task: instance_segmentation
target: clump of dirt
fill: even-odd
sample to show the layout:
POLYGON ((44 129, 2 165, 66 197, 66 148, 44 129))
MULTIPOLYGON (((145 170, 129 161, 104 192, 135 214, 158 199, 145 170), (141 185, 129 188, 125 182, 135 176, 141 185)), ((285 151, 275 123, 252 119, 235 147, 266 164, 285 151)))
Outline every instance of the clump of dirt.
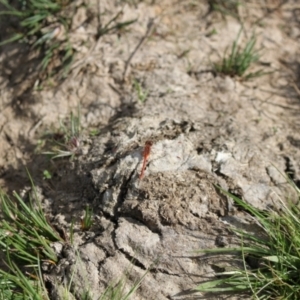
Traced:
MULTIPOLYGON (((230 225, 256 231, 255 223, 215 186, 228 190, 260 209, 280 208, 278 197, 297 200, 292 189, 281 174, 288 172, 296 184, 299 184, 299 95, 297 71, 288 66, 298 66, 299 49, 296 40, 299 35, 297 19, 292 9, 297 3, 291 0, 280 3, 249 1, 238 9, 244 25, 244 35, 251 35, 255 26, 259 48, 263 48, 260 67, 266 68, 267 75, 248 81, 216 74, 210 62, 218 61, 236 38, 241 26, 238 20, 229 16, 224 19, 216 12, 211 12, 206 0, 198 3, 165 0, 157 4, 144 1, 132 4, 115 1, 102 1, 104 23, 111 19, 122 8, 122 21, 137 19, 135 23, 122 32, 112 32, 94 41, 90 39, 95 32, 95 18, 78 27, 85 41, 88 37, 92 45, 87 49, 84 43, 77 50, 77 56, 69 77, 55 89, 31 90, 23 87, 24 81, 12 84, 11 78, 16 72, 9 74, 2 66, 1 79, 0 148, 1 186, 9 190, 20 189, 26 185, 26 175, 22 170, 27 165, 42 193, 44 208, 53 224, 69 233, 72 220, 76 220, 73 244, 61 248, 61 260, 58 266, 48 274, 53 299, 62 299, 63 283, 70 284, 69 299, 80 299, 82 290, 89 289, 92 299, 98 299, 109 283, 117 281, 129 269, 125 291, 149 269, 149 273, 132 299, 193 299, 190 290, 200 281, 214 276, 215 272, 211 263, 191 252, 191 250, 231 245, 237 241, 231 234, 230 225), (47 161, 45 157, 34 153, 37 142, 45 130, 60 117, 64 117, 80 103, 82 124, 85 129, 92 127, 99 129, 99 135, 85 139, 89 150, 71 163, 65 160, 47 161), (90 230, 84 233, 80 228, 79 222, 87 205, 93 208, 94 222, 90 230), (140 179, 145 141, 152 142, 144 177, 140 179), (42 180, 42 174, 45 169, 51 170, 52 180, 42 180)), ((2 48, 1 61, 7 57, 7 48, 2 48)), ((87 7, 96 7, 96 2, 89 0, 87 7)))

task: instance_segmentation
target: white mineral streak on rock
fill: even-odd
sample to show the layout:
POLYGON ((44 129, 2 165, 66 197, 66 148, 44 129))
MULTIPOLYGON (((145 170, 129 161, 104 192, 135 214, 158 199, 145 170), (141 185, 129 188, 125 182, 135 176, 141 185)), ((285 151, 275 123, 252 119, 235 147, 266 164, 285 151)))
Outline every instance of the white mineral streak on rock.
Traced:
POLYGON ((152 146, 151 152, 149 160, 149 167, 147 168, 146 175, 148 174, 162 172, 180 172, 195 168, 211 172, 211 164, 204 156, 198 155, 194 149, 194 145, 182 134, 173 140, 167 140, 167 139, 159 141, 152 146))
POLYGON ((255 169, 256 170, 251 169, 251 163, 252 157, 248 155, 248 158, 245 154, 243 157, 240 154, 233 157, 231 153, 221 151, 216 154, 215 160, 218 164, 220 173, 233 180, 237 187, 243 191, 243 199, 254 206, 260 209, 266 209, 266 206, 272 206, 276 205, 276 200, 274 191, 278 191, 277 187, 270 187, 271 183, 269 178, 266 173, 264 166, 267 162, 265 160, 258 157, 255 159, 261 159, 260 166, 255 169))

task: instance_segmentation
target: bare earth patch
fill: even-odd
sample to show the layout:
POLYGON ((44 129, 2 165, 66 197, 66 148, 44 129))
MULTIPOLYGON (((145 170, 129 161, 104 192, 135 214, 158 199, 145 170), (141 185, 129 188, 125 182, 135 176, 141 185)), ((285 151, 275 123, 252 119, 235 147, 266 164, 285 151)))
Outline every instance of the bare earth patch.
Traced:
MULTIPOLYGON (((110 33, 95 40, 97 19, 94 15, 98 4, 93 0, 78 1, 73 19, 77 25, 70 34, 77 52, 68 79, 52 87, 45 85, 42 90, 33 89, 37 79, 34 69, 36 61, 28 56, 28 50, 16 45, 3 46, 0 55, 0 108, 0 185, 7 191, 28 189, 28 181, 24 166, 27 166, 40 190, 43 205, 51 223, 69 234, 73 219, 75 223, 73 243, 64 245, 60 253, 61 260, 54 270, 46 270, 53 299, 62 299, 62 286, 71 284, 69 299, 80 299, 82 291, 88 286, 93 299, 98 299, 109 283, 117 281, 127 272, 127 289, 150 269, 141 286, 131 299, 194 299, 189 290, 199 283, 213 277, 216 271, 211 260, 199 257, 192 250, 232 245, 237 241, 229 232, 230 225, 257 230, 251 218, 234 206, 232 201, 219 193, 216 185, 238 195, 256 207, 263 209, 279 206, 278 197, 289 197, 294 201, 295 195, 280 173, 288 172, 296 184, 300 183, 299 78, 299 21, 296 15, 299 4, 291 0, 279 5, 279 1, 249 1, 239 8, 244 22, 244 30, 250 37, 254 30, 258 37, 257 48, 262 48, 258 69, 263 68, 268 74, 248 82, 214 73, 212 62, 218 62, 235 39, 242 25, 229 15, 224 20, 217 12, 209 12, 207 1, 135 1, 101 1, 102 21, 106 25, 122 8, 121 21, 138 20, 122 32, 110 33), (81 141, 86 150, 72 162, 57 159, 51 162, 37 151, 38 142, 46 131, 57 129, 59 118, 66 118, 80 103, 81 121, 84 129, 95 128, 100 131, 97 136, 82 136, 81 141), (93 208, 94 223, 90 230, 84 233, 80 228, 80 220, 87 205, 93 208), (148 139, 153 142, 144 178, 139 180, 142 165, 144 144, 148 139), (147 95, 143 102, 140 98, 133 82, 138 82, 147 95), (49 170, 53 176, 50 180, 43 179, 43 170, 49 170)), ((221 294, 218 299, 226 299, 221 294)))

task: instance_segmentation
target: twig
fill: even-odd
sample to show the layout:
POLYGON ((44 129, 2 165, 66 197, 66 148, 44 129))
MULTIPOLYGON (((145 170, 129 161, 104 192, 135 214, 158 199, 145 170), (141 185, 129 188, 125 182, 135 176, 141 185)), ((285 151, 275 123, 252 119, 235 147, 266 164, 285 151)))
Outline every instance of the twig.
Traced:
POLYGON ((130 55, 127 61, 126 61, 124 70, 122 78, 123 82, 125 80, 126 72, 127 74, 128 67, 133 57, 144 42, 147 38, 152 32, 152 29, 154 24, 154 20, 155 19, 151 18, 148 23, 147 25, 147 29, 146 33, 143 37, 139 42, 133 51, 130 55))

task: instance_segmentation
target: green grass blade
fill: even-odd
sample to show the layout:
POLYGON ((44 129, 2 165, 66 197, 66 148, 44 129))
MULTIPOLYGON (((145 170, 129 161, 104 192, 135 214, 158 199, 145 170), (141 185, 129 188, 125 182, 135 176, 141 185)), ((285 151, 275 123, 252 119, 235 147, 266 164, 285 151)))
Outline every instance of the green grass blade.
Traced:
POLYGON ((19 33, 18 34, 14 34, 12 37, 1 42, 0 41, 0 46, 16 41, 21 40, 24 36, 23 34, 19 33))

